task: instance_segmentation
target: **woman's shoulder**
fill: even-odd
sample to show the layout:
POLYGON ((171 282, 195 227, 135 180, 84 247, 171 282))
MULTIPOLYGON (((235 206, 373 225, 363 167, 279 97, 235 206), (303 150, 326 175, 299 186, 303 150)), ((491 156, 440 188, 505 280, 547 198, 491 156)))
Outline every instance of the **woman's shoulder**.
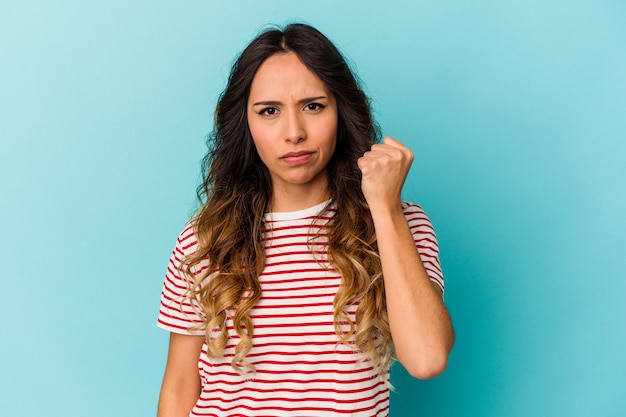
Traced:
POLYGON ((412 202, 406 201, 402 201, 401 204, 403 211, 406 217, 407 216, 421 215, 425 216, 426 214, 422 207, 418 204, 412 202))
POLYGON ((432 230, 433 228, 430 220, 423 208, 418 204, 412 202, 406 201, 402 201, 402 207, 404 215, 408 223, 412 226, 422 226, 432 230))
POLYGON ((186 256, 194 252, 198 244, 198 240, 195 232, 197 219, 195 216, 186 222, 178 236, 177 241, 176 248, 182 255, 186 256))

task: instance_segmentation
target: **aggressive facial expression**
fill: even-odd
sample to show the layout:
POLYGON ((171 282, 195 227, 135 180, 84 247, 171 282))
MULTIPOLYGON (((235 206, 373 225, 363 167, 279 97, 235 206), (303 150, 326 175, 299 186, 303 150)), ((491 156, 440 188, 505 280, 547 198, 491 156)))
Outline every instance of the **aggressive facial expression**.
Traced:
POLYGON ((275 197, 277 192, 302 194, 307 192, 318 193, 326 189, 328 180, 326 167, 335 150, 338 118, 337 106, 334 95, 318 77, 302 63, 296 54, 290 52, 276 54, 265 60, 259 68, 253 80, 247 105, 247 115, 248 125, 259 156, 268 169, 271 176, 275 197))

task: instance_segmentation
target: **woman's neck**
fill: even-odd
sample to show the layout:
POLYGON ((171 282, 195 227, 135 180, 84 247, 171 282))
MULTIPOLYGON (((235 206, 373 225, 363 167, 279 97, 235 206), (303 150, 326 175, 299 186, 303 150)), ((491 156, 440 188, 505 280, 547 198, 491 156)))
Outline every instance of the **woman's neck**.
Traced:
POLYGON ((289 212, 302 210, 322 203, 330 199, 331 196, 327 188, 321 189, 304 189, 302 188, 287 190, 279 188, 273 190, 273 194, 270 206, 270 212, 289 212))

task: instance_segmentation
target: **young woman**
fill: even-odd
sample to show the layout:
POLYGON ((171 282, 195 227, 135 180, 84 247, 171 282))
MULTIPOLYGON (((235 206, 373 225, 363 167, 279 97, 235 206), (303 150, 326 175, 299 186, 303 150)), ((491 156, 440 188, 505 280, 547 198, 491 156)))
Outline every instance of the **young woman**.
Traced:
POLYGON ((226 88, 218 101, 210 150, 203 163, 204 181, 199 191, 203 207, 181 232, 168 268, 163 290, 158 325, 171 332, 168 357, 159 403, 158 416, 386 416, 389 411, 389 367, 396 357, 415 378, 430 378, 443 372, 453 343, 453 327, 442 299, 443 281, 433 227, 419 206, 401 201, 401 191, 414 155, 397 140, 387 137, 380 143, 367 99, 341 54, 327 38, 309 25, 293 24, 282 30, 268 30, 252 41, 235 62, 226 88))

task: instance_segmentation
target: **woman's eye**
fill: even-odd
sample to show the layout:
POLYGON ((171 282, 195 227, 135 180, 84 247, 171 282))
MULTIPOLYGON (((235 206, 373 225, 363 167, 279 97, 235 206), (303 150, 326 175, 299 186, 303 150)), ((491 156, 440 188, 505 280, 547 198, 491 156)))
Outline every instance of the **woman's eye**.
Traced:
POLYGON ((306 111, 307 110, 312 111, 317 111, 322 110, 325 106, 319 103, 310 103, 305 106, 306 111))
POLYGON ((276 114, 278 110, 277 109, 272 107, 268 107, 261 110, 259 113, 261 115, 271 116, 276 114))

